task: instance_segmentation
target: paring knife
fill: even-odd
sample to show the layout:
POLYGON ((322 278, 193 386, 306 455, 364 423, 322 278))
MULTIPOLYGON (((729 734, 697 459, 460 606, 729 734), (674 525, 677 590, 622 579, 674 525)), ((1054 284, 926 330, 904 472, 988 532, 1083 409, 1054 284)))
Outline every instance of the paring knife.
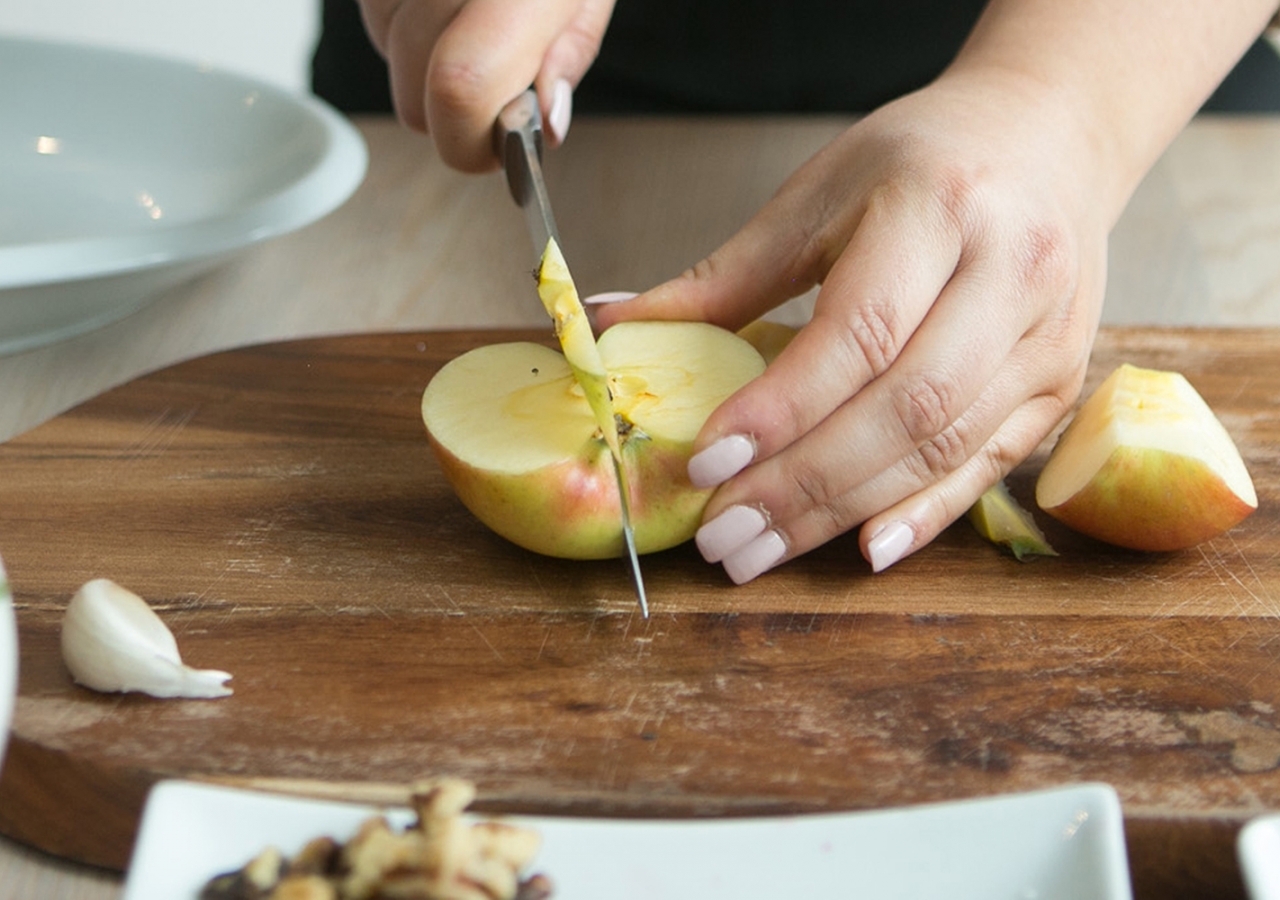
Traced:
POLYGON ((548 313, 552 318, 564 355, 590 406, 611 453, 620 498, 621 524, 634 587, 643 617, 648 618, 648 604, 631 521, 629 480, 621 451, 621 443, 606 372, 588 320, 559 245, 559 239, 542 171, 543 134, 541 113, 536 92, 530 88, 504 107, 495 125, 495 150, 503 164, 512 198, 523 211, 537 261, 538 293, 548 313))

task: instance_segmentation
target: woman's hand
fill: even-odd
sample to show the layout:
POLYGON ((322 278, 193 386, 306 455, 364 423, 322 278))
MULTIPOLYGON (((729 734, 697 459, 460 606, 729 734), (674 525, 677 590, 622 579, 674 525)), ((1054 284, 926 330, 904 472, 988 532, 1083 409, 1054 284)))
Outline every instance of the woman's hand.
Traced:
POLYGON ((444 162, 455 168, 476 173, 497 167, 491 138, 494 121, 505 104, 531 85, 537 87, 551 144, 563 141, 571 117, 572 91, 595 58, 613 9, 613 0, 360 0, 366 27, 375 46, 388 61, 393 99, 398 118, 413 129, 429 131, 444 162))
POLYGON ((813 318, 764 374, 727 401, 704 425, 689 469, 695 483, 718 486, 697 538, 702 553, 740 584, 859 525, 861 551, 877 572, 928 543, 1040 443, 1078 396, 1100 315, 1108 233, 1126 198, 1113 195, 1087 123, 1074 116, 1067 97, 1040 83, 1002 72, 971 69, 957 72, 862 119, 799 170, 744 229, 702 263, 680 277, 628 301, 599 308, 601 326, 629 318, 702 319, 735 329, 820 282, 813 318))
POLYGON ((698 484, 719 484, 697 538, 703 554, 742 583, 859 525, 861 551, 877 572, 926 544, 1040 443, 1078 395, 1102 307, 1107 236, 1141 178, 1274 15, 1276 0, 1247 0, 1225 5, 1193 0, 990 0, 954 64, 936 82, 869 115, 807 163, 742 231, 692 271, 631 301, 600 309, 600 324, 638 317, 707 319, 733 329, 820 282, 814 317, 764 374, 717 409, 700 434, 689 473, 698 484))

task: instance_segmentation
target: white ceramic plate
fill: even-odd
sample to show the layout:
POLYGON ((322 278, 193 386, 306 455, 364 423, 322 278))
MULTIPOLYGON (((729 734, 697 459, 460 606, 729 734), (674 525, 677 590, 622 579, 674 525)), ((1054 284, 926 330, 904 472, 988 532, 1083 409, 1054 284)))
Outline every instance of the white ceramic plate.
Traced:
POLYGON ((332 211, 350 195, 363 178, 368 160, 363 140, 351 124, 323 103, 252 79, 183 62, 106 49, 15 38, 0 38, 0 267, 0 353, 17 351, 77 334, 123 316, 245 246, 299 228, 332 211))
POLYGON ((0 560, 0 769, 3 765, 16 694, 18 670, 16 624, 11 592, 2 560, 0 560))
POLYGON ((1252 900, 1280 900, 1280 813, 1254 819, 1242 829, 1237 842, 1238 854, 1245 883, 1252 900))
MULTIPOLYGON (((1120 805, 1111 787, 1083 785, 1048 791, 872 812, 773 818, 670 821, 516 817, 541 832, 544 843, 532 870, 546 874, 555 884, 554 900, 775 900, 780 897, 836 897, 968 900, 1074 900, 1120 900, 1131 897, 1120 805)), ((308 839, 325 834, 344 840, 371 809, 174 781, 158 784, 148 799, 123 900, 193 900, 209 877, 240 867, 268 844, 294 854, 308 839)), ((395 820, 402 826, 409 817, 401 810, 395 820)))

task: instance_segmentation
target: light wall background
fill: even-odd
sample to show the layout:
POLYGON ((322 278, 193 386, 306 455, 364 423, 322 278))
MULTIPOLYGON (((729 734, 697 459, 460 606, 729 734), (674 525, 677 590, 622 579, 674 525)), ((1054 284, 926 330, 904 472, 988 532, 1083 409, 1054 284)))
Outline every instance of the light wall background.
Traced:
POLYGON ((310 56, 318 28, 320 0, 0 0, 0 35, 30 37, 78 42, 165 55, 225 68, 301 92, 308 90, 310 56))

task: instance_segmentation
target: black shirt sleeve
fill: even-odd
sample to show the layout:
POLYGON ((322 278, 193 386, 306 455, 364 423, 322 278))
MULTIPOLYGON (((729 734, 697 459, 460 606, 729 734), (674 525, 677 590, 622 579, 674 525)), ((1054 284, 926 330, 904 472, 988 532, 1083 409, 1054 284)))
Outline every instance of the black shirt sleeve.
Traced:
MULTIPOLYGON (((954 57, 985 4, 983 0, 619 0, 598 58, 575 93, 575 111, 590 113, 683 113, 865 112, 932 81, 954 57)), ((312 60, 313 91, 346 113, 388 112, 392 109, 385 62, 367 39, 356 0, 322 0, 321 35, 312 60)), ((1266 42, 1259 40, 1204 107, 1220 111, 1280 111, 1280 58, 1266 42)))

